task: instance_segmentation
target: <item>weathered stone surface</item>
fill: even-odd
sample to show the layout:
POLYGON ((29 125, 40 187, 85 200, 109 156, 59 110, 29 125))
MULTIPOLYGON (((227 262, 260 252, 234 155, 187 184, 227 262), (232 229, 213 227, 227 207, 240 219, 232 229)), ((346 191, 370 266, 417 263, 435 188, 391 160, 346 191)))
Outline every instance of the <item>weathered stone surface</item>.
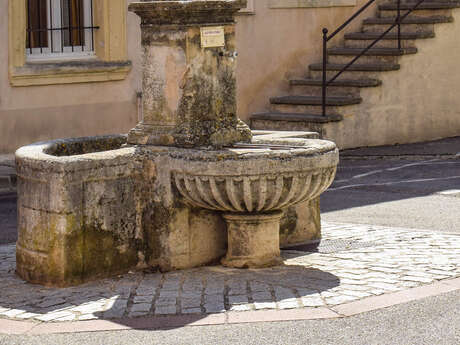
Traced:
POLYGON ((131 3, 129 9, 141 17, 143 56, 143 106, 144 120, 130 132, 128 140, 129 144, 147 144, 189 147, 221 147, 239 142, 249 142, 251 138, 250 128, 236 117, 236 80, 235 75, 236 59, 235 30, 233 16, 241 8, 245 6, 245 1, 236 0, 220 1, 193 1, 148 1, 131 3), (224 30, 224 47, 201 47, 201 28, 217 25, 224 30))
MULTIPOLYGON (((25 147, 17 151, 19 210, 19 237, 17 249, 17 272, 26 280, 47 285, 61 286, 78 284, 82 282, 127 271, 134 268, 157 267, 164 271, 194 267, 218 261, 227 251, 227 227, 221 215, 211 210, 201 209, 179 201, 180 195, 170 180, 175 172, 201 166, 214 174, 218 172, 259 173, 264 169, 268 172, 280 163, 295 170, 313 167, 318 151, 326 157, 320 159, 320 170, 336 161, 333 143, 310 141, 304 137, 315 136, 310 133, 290 133, 256 132, 255 143, 265 147, 248 148, 244 147, 217 151, 205 151, 160 147, 121 147, 126 140, 125 136, 116 136, 59 140, 25 147), (303 164, 298 166, 287 159, 292 151, 297 151, 303 164), (277 145, 293 145, 285 150, 269 150, 270 139, 277 145), (238 166, 237 159, 244 160, 244 168, 238 166)), ((303 242, 320 237, 319 219, 308 215, 320 215, 318 202, 305 202, 286 209, 280 232, 282 241, 303 242)))
POLYGON ((127 140, 122 136, 110 136, 102 138, 84 138, 65 141, 60 140, 22 148, 17 151, 18 195, 19 215, 18 220, 17 271, 20 276, 27 280, 48 285, 72 285, 101 276, 108 276, 123 272, 138 263, 138 245, 134 233, 136 215, 134 199, 139 197, 138 189, 142 183, 136 172, 137 161, 133 158, 134 149, 120 149, 121 143, 127 140), (104 155, 93 151, 104 150, 104 155), (92 153, 84 155, 85 150, 92 153))
POLYGON ((227 222, 228 238, 228 247, 227 254, 222 261, 223 265, 229 267, 243 268, 256 267, 267 267, 277 265, 281 263, 279 244, 279 222, 282 216, 282 212, 274 212, 271 214, 224 214, 224 218, 227 222))

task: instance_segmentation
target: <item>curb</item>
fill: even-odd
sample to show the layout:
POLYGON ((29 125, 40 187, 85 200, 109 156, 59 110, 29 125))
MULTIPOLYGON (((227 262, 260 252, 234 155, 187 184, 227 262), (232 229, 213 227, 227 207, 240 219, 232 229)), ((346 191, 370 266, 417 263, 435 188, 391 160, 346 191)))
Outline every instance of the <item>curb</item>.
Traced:
POLYGON ((367 312, 381 309, 446 293, 460 290, 460 278, 441 280, 432 284, 378 296, 369 297, 361 300, 344 304, 329 308, 324 307, 295 309, 275 311, 271 310, 262 311, 232 312, 204 315, 190 315, 158 316, 134 318, 126 318, 114 320, 100 320, 65 322, 57 322, 42 323, 26 321, 17 321, 6 319, 0 319, 0 334, 15 335, 37 335, 67 333, 136 330, 148 330, 169 329, 190 326, 226 325, 246 323, 271 322, 329 319, 348 317, 367 312))

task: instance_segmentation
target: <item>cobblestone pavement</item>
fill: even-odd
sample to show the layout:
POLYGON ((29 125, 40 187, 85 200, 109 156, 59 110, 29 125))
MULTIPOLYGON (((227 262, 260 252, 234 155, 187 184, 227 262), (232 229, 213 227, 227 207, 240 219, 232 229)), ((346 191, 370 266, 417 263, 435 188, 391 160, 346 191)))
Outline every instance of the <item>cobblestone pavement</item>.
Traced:
POLYGON ((323 225, 323 243, 315 253, 298 250, 283 250, 286 265, 268 269, 248 270, 227 269, 220 266, 206 267, 164 274, 158 273, 133 273, 76 287, 61 289, 48 288, 26 283, 15 275, 15 245, 0 246, 0 318, 49 322, 100 319, 110 319, 154 315, 222 313, 228 311, 243 311, 265 309, 279 309, 330 307, 364 298, 419 286, 439 280, 460 276, 460 237, 454 234, 366 225, 328 223, 323 225))

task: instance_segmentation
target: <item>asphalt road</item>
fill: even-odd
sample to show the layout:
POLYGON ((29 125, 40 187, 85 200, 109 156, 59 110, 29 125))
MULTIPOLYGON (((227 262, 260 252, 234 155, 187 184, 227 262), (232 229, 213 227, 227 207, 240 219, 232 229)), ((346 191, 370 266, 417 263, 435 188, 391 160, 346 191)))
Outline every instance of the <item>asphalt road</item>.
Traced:
POLYGON ((332 186, 321 197, 322 220, 349 223, 357 223, 411 228, 436 230, 460 233, 460 157, 453 159, 446 159, 434 158, 421 160, 377 159, 341 160, 336 178, 332 186))

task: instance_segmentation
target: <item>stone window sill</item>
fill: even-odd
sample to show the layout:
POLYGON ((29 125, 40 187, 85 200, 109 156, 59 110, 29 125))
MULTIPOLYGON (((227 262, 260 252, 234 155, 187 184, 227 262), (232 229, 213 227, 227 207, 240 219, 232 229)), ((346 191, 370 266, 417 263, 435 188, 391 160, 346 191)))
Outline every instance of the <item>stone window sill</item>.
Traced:
POLYGON ((335 7, 356 6, 357 0, 269 0, 268 4, 271 9, 308 8, 335 7))
POLYGON ((116 61, 106 62, 95 59, 91 60, 86 59, 84 60, 73 60, 62 62, 27 62, 22 66, 13 68, 10 74, 10 81, 13 86, 51 85, 56 84, 83 83, 88 82, 98 82, 120 80, 125 79, 132 66, 131 61, 116 61))

